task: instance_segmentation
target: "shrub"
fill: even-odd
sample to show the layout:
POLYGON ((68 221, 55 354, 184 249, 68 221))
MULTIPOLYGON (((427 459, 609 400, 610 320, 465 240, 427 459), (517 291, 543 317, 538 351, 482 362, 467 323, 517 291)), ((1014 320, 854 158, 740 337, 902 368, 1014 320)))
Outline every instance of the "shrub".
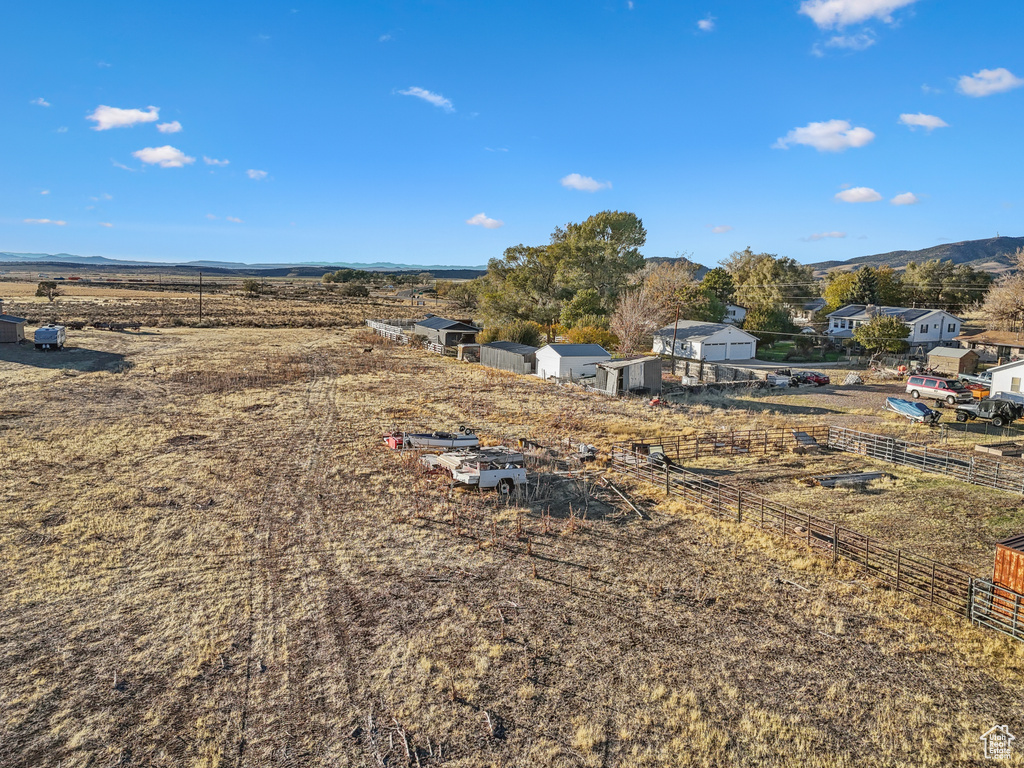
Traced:
POLYGON ((487 327, 479 336, 480 343, 487 343, 495 341, 505 341, 535 346, 540 346, 544 337, 544 328, 534 321, 514 321, 504 325, 487 327))
POLYGON ((618 344, 618 340, 616 336, 606 329, 592 326, 582 326, 570 329, 567 335, 568 343, 579 344, 599 344, 607 350, 611 350, 616 348, 618 344))
POLYGON ((369 297, 369 289, 364 285, 350 282, 348 283, 341 283, 338 289, 338 293, 342 296, 353 297, 369 297))

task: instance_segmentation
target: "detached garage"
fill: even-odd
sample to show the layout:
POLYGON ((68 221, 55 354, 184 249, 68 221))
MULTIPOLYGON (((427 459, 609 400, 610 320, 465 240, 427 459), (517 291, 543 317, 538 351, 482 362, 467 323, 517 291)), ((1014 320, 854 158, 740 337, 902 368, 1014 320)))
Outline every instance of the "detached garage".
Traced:
POLYGON ((672 343, 675 335, 675 356, 688 359, 712 361, 746 361, 755 357, 757 338, 749 333, 730 325, 697 321, 679 321, 676 326, 668 326, 657 331, 654 337, 654 351, 659 354, 668 355, 673 354, 672 343))
POLYGON ((596 375, 596 364, 611 360, 611 355, 598 344, 549 344, 536 351, 536 375, 543 379, 547 379, 551 377, 577 379, 596 375))

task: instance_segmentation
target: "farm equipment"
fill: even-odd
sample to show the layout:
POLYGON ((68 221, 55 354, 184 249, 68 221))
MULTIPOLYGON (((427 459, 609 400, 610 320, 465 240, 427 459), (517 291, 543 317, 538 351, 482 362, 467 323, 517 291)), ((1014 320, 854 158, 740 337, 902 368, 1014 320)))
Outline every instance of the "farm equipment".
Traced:
POLYGON ((520 486, 526 485, 527 479, 524 454, 502 446, 498 446, 447 452, 439 455, 429 454, 422 457, 421 462, 432 470, 446 473, 452 478, 454 487, 485 489, 496 489, 502 493, 510 493, 520 486))
POLYGON ((49 350, 59 350, 63 349, 66 339, 66 330, 64 326, 56 325, 46 325, 38 328, 34 334, 34 344, 36 349, 49 350))
POLYGON ((885 409, 890 410, 903 416, 912 421, 922 423, 933 424, 937 422, 941 416, 941 412, 930 409, 922 403, 889 397, 885 402, 885 409))
POLYGON ((413 448, 417 449, 428 448, 455 449, 476 448, 479 444, 479 440, 471 427, 460 426, 458 433, 443 432, 439 431, 419 433, 409 433, 397 430, 386 433, 382 437, 388 446, 393 449, 413 448))
POLYGON ((1011 423, 1021 417, 1021 406, 1005 400, 985 398, 973 403, 958 405, 956 409, 956 421, 964 423, 970 420, 983 419, 991 421, 992 425, 998 428, 1011 423))

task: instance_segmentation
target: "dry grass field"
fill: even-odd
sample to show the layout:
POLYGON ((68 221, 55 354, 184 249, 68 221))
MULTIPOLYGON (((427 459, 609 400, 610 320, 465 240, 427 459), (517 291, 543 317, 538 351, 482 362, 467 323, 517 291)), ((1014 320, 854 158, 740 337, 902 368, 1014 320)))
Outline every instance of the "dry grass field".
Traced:
MULTIPOLYGON (((649 519, 643 519, 593 484, 600 467, 535 482, 528 502, 506 504, 491 496, 449 491, 439 477, 423 474, 413 456, 387 452, 378 435, 394 425, 474 426, 487 441, 527 436, 553 446, 570 437, 605 446, 628 435, 779 422, 820 423, 822 416, 756 407, 730 411, 718 400, 673 410, 608 399, 380 343, 354 325, 365 306, 338 307, 333 329, 159 327, 125 335, 91 330, 73 333, 63 354, 0 349, 0 669, 0 766, 33 766, 943 766, 984 765, 979 735, 998 723, 1020 733, 1024 645, 907 601, 858 573, 746 528, 667 502, 652 488, 624 484, 649 519)), ((980 511, 980 503, 1020 508, 1020 498, 957 490, 980 501, 963 519, 951 519, 951 498, 929 508, 927 525, 887 503, 886 489, 850 504, 847 514, 895 539, 905 525, 981 566, 984 554, 959 539, 976 524, 978 541, 1003 529, 980 511)), ((826 492, 771 478, 793 504, 822 503, 826 492)), ((900 470, 891 490, 927 503, 920 474, 900 470)), ((276 312, 298 317, 307 305, 277 301, 276 312)), ((225 306, 242 317, 248 300, 224 296, 225 306)))

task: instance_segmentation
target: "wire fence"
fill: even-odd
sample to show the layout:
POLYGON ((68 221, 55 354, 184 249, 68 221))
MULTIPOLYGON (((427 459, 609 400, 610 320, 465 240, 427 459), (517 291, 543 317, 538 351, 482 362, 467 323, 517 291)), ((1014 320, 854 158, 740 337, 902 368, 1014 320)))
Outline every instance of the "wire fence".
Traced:
POLYGON ((1024 596, 945 563, 887 544, 883 541, 746 490, 737 485, 712 479, 675 465, 677 461, 713 454, 744 452, 771 453, 807 446, 807 436, 830 441, 832 427, 780 428, 643 439, 618 443, 612 448, 612 469, 663 488, 667 496, 677 497, 719 517, 746 523, 805 546, 836 563, 841 557, 891 588, 1019 640, 1024 640, 1024 611, 1020 608, 1024 596))

